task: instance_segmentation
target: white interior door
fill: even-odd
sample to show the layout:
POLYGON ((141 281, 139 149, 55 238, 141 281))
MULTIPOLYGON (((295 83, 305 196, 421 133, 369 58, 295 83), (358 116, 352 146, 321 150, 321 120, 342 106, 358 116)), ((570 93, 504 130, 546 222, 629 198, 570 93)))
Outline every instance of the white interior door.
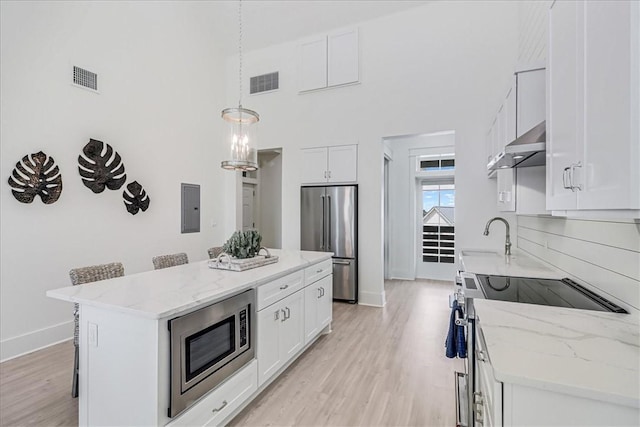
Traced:
POLYGON ((250 229, 255 228, 255 185, 247 184, 243 184, 243 192, 242 215, 243 220, 242 223, 242 228, 244 232, 250 229))

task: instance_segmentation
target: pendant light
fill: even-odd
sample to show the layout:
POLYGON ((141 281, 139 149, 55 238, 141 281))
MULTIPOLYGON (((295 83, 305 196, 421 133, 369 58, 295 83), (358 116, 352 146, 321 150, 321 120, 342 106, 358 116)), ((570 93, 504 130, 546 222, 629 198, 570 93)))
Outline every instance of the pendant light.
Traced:
POLYGON ((259 115, 254 111, 242 107, 242 2, 239 0, 238 5, 239 31, 239 98, 238 107, 227 108, 222 111, 222 117, 226 124, 226 140, 230 147, 229 158, 221 163, 221 167, 228 170, 253 171, 258 170, 257 157, 257 147, 256 128, 259 121, 259 115))

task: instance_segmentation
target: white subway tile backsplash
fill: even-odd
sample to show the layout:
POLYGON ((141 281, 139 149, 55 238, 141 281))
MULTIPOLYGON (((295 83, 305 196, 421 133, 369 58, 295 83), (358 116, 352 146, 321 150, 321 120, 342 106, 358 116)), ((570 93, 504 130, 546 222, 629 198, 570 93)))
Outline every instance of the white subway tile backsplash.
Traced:
POLYGON ((636 309, 640 309, 640 223, 631 220, 625 221, 604 221, 528 216, 518 216, 518 248, 566 272, 570 276, 626 303, 636 309))

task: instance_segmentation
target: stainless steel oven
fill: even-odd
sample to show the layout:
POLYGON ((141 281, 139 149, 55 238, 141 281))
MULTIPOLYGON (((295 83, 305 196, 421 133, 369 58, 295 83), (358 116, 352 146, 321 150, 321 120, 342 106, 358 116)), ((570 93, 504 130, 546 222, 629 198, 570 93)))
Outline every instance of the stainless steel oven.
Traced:
POLYGON ((245 365, 255 357, 255 290, 251 289, 242 293, 183 316, 169 320, 170 340, 170 405, 168 413, 169 417, 174 417, 245 365))

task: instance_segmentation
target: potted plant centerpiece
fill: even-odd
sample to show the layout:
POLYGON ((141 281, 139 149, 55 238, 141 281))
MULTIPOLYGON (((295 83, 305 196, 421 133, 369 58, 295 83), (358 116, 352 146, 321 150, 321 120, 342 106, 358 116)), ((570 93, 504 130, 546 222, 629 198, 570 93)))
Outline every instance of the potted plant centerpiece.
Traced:
POLYGON ((233 234, 222 247, 223 251, 217 258, 209 262, 209 266, 213 268, 237 271, 242 271, 274 263, 278 261, 278 257, 271 255, 267 248, 261 246, 262 237, 257 230, 252 229, 245 231, 236 230, 233 234), (265 252, 265 255, 260 255, 261 250, 265 252))

